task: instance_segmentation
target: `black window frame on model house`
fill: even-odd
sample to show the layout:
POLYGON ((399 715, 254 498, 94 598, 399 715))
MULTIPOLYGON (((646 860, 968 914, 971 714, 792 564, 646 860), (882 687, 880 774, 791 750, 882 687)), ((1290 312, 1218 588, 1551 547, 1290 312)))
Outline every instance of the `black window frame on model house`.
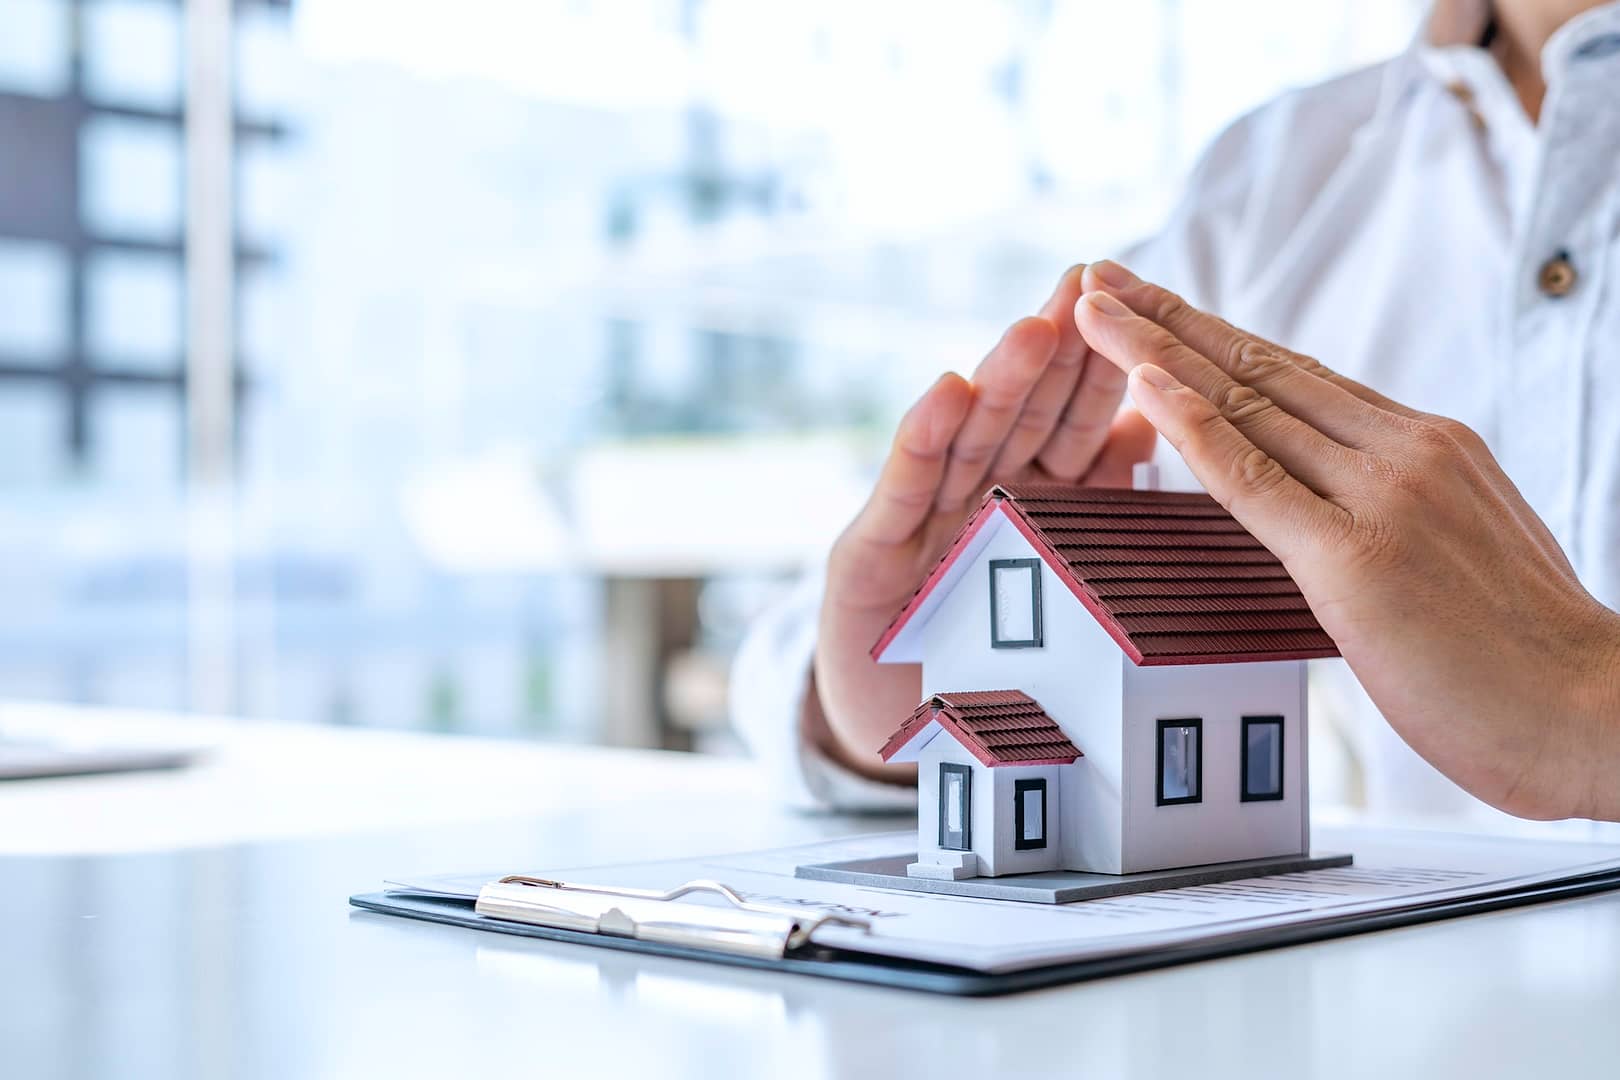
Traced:
POLYGON ((1285 726, 1284 719, 1281 715, 1242 716, 1240 731, 1240 799, 1244 802, 1281 801, 1285 796, 1285 726), (1262 792, 1252 793, 1249 784, 1250 748, 1249 729, 1263 725, 1275 729, 1276 789, 1274 793, 1262 792))
POLYGON ((972 767, 964 764, 941 761, 938 776, 938 846, 941 850, 954 851, 972 851, 972 767), (947 843, 947 824, 949 808, 947 792, 951 789, 946 777, 954 775, 961 777, 961 798, 960 803, 961 845, 947 843))
POLYGON ((1162 718, 1157 721, 1156 742, 1156 805, 1161 806, 1183 805, 1201 803, 1203 790, 1203 757, 1202 718, 1192 717, 1188 718, 1162 718), (1194 741, 1195 745, 1194 791, 1191 795, 1165 798, 1165 738, 1167 730, 1191 728, 1195 733, 1194 741))
POLYGON ((1019 851, 1045 849, 1048 844, 1049 825, 1048 802, 1048 786, 1045 778, 1014 780, 1014 849, 1019 851), (1036 791, 1039 795, 1040 825, 1039 837, 1026 838, 1025 794, 1036 791))

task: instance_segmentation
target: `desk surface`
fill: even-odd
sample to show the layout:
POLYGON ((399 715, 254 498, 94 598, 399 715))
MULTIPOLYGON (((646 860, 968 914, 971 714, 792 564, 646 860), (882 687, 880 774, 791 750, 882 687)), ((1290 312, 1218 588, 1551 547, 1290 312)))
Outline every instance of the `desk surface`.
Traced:
POLYGON ((0 785, 0 1072, 9 1077, 443 1077, 484 1075, 829 1077, 1061 1075, 1199 1077, 1423 1075, 1470 1077, 1614 1073, 1620 1041, 1620 897, 1599 897, 1336 941, 1001 999, 959 1000, 486 935, 351 911, 345 897, 411 871, 521 869, 745 848, 893 826, 893 821, 788 816, 775 811, 745 764, 652 754, 101 714, 0 709, 0 730, 48 721, 163 738, 182 732, 217 745, 211 760, 183 772, 0 785))

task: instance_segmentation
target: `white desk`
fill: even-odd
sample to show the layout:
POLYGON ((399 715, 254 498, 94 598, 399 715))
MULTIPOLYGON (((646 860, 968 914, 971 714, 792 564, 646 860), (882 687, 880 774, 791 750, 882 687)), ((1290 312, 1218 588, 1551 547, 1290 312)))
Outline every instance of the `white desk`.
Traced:
MULTIPOLYGON (((54 719, 163 737, 180 732, 218 743, 212 760, 188 772, 0 785, 0 1076, 11 1077, 496 1077, 509 1075, 754 1077, 1043 1076, 1137 1077, 1614 1075, 1620 1043, 1620 896, 1595 897, 999 999, 957 1000, 488 935, 354 912, 345 898, 395 873, 434 870, 512 870, 761 846, 895 824, 783 815, 773 810, 745 764, 665 755, 102 714, 56 713, 54 719)), ((0 724, 39 723, 42 713, 0 709, 0 724)))

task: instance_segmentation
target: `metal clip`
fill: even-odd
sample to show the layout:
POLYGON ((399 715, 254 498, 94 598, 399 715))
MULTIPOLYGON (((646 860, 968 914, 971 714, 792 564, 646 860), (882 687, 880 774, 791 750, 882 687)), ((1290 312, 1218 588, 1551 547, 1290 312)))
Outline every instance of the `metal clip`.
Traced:
POLYGON ((810 914, 802 910, 750 902, 721 882, 697 879, 664 891, 572 883, 514 874, 482 887, 475 909, 480 915, 531 924, 767 958, 781 958, 786 952, 807 945, 816 929, 829 924, 870 930, 869 921, 839 914, 810 914), (681 897, 697 893, 716 895, 727 901, 728 908, 680 901, 681 897))

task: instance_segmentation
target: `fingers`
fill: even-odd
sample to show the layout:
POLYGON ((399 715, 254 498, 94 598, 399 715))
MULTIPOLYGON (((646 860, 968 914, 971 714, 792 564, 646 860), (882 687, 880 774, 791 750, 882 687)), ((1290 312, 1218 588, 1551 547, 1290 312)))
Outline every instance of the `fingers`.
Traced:
POLYGON ((933 511, 948 462, 953 439, 959 434, 973 401, 973 390, 966 381, 952 372, 941 377, 903 417, 872 494, 846 534, 851 539, 884 545, 903 543, 921 527, 933 511))
POLYGON ((1093 466, 1099 452, 1109 438, 1109 429, 1124 393, 1125 373, 1087 347, 1082 373, 1062 415, 1037 457, 1042 467, 1053 476, 1065 480, 1075 480, 1093 466))
POLYGON ((1195 307, 1167 289, 1142 280, 1117 263, 1106 261, 1088 267, 1083 283, 1086 290, 1106 291, 1137 313, 1159 324, 1235 379, 1262 391, 1286 408, 1346 445, 1360 445, 1367 427, 1380 425, 1382 412, 1413 420, 1422 414, 1332 370, 1311 357, 1296 353, 1235 327, 1216 316, 1195 307), (1307 402, 1294 400, 1300 387, 1308 385, 1301 376, 1313 376, 1342 390, 1347 398, 1322 398, 1320 415, 1304 412, 1307 402))
MULTIPOLYGON (((1076 318, 1082 334, 1095 350, 1126 372, 1143 364, 1153 364, 1205 398, 1244 438, 1285 466, 1294 476, 1320 493, 1341 488, 1363 469, 1362 455, 1337 442, 1272 401, 1265 394, 1233 378, 1165 328, 1137 314, 1106 292, 1087 293, 1076 307, 1076 318)), ((1344 396, 1336 387, 1306 377, 1315 387, 1296 387, 1294 396, 1313 408, 1321 407, 1316 397, 1328 394, 1344 396)))
POLYGON ((1085 485, 1111 487, 1130 487, 1132 480, 1133 465, 1150 460, 1158 437, 1157 432, 1141 413, 1129 407, 1117 413, 1108 431, 1107 439, 1083 481, 1085 485))
POLYGON ((1074 323, 1072 309, 1080 294, 1084 265, 1078 265, 1065 272, 1053 294, 1038 314, 1054 324, 1058 331, 1058 342, 1044 372, 1024 403, 1022 409, 989 472, 992 477, 1008 476, 1028 466, 1047 443, 1063 418, 1082 375, 1089 350, 1074 323))
POLYGON ((943 480, 938 489, 937 505, 942 508, 955 508, 980 495, 990 468, 1011 433, 1027 400, 1046 370, 1059 342, 1059 331, 1050 320, 1032 316, 1013 324, 973 375, 972 404, 951 446, 943 480))
POLYGON ((1276 460, 1254 444, 1201 393, 1179 382, 1162 368, 1147 362, 1132 369, 1128 383, 1131 397, 1142 414, 1174 446, 1209 493, 1286 564, 1313 546, 1336 542, 1347 534, 1351 522, 1348 512, 1314 494, 1276 460))

